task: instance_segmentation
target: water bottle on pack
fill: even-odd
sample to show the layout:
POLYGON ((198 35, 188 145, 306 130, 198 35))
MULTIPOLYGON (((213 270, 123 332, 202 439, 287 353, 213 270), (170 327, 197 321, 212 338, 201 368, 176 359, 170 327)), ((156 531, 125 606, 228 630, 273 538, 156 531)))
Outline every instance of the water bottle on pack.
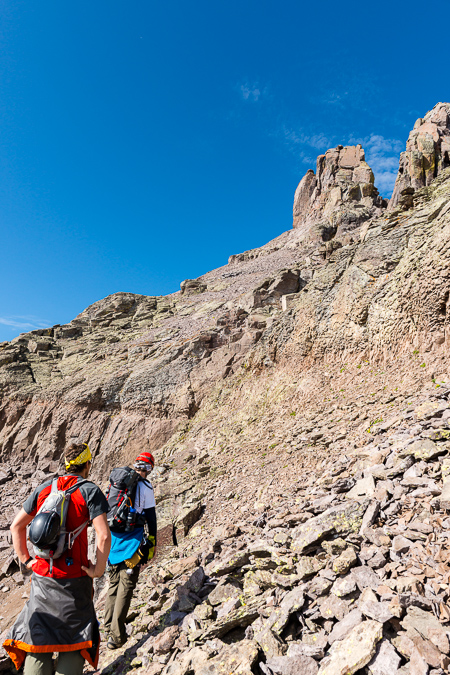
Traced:
POLYGON ((125 530, 125 532, 131 532, 134 528, 136 520, 137 513, 135 509, 132 507, 130 507, 128 513, 126 521, 125 530))

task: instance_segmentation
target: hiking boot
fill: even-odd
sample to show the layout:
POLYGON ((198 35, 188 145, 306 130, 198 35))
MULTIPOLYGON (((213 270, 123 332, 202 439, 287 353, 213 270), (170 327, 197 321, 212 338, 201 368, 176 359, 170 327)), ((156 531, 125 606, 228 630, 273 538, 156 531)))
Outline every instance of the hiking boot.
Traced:
POLYGON ((106 645, 108 649, 113 650, 120 648, 122 646, 121 642, 120 644, 116 643, 114 639, 111 637, 110 636, 106 645))

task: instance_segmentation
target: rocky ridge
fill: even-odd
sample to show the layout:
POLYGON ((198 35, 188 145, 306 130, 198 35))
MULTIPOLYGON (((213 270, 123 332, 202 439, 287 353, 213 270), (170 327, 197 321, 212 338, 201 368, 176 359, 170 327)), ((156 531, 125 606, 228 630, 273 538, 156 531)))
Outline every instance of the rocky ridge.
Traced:
MULTIPOLYGON (((10 517, 32 487, 59 470, 62 449, 70 437, 88 441, 94 452, 95 477, 103 486, 111 466, 129 461, 142 449, 155 451, 159 465, 155 477, 162 548, 157 562, 162 571, 178 558, 196 558, 194 588, 183 589, 187 576, 155 577, 157 597, 147 598, 154 567, 148 569, 131 615, 141 618, 131 627, 134 636, 115 666, 122 672, 138 667, 142 673, 186 663, 187 673, 202 662, 212 672, 232 671, 232 659, 242 656, 241 672, 285 674, 290 662, 272 663, 253 634, 242 635, 241 607, 251 604, 251 624, 268 619, 261 607, 280 607, 286 593, 303 592, 303 604, 291 612, 279 634, 280 652, 272 658, 292 658, 285 649, 312 629, 305 621, 316 622, 327 639, 323 656, 302 653, 322 668, 334 642, 327 638, 334 628, 323 615, 305 614, 315 599, 339 597, 329 589, 311 600, 296 567, 307 557, 320 580, 341 553, 326 550, 326 543, 341 538, 357 557, 354 565, 375 569, 382 583, 396 579, 395 554, 409 560, 409 549, 395 552, 393 540, 407 530, 389 531, 390 521, 403 511, 404 502, 419 484, 400 494, 395 476, 368 475, 372 452, 385 473, 401 451, 401 440, 432 441, 439 446, 438 456, 413 462, 416 480, 434 480, 436 494, 429 495, 431 525, 445 544, 445 512, 436 490, 443 490, 448 372, 448 322, 450 226, 450 169, 439 160, 433 180, 414 190, 411 203, 387 207, 378 195, 361 147, 336 148, 320 158, 313 191, 299 186, 294 205, 295 228, 258 249, 231 256, 228 265, 182 284, 179 292, 162 298, 119 293, 93 304, 69 324, 26 334, 0 346, 0 493, 1 629, 10 624, 28 589, 11 552, 8 529, 10 517), (352 493, 352 512, 363 516, 376 500, 381 505, 371 527, 392 541, 372 542, 365 532, 331 531, 299 552, 292 535, 305 513, 310 521, 322 514, 310 509, 310 497, 333 497, 322 511, 350 503, 345 495, 361 482, 370 483, 369 494, 352 493), (194 614, 221 577, 230 574, 244 601, 234 608, 237 624, 213 633, 226 608, 205 599, 207 617, 194 614), (227 553, 242 552, 241 560, 261 538, 270 549, 266 554, 249 553, 247 562, 219 575, 211 568, 227 553), (170 663, 151 646, 167 628, 183 642, 168 650, 170 663), (274 578, 271 586, 261 580, 254 598, 246 574, 259 571, 274 578), (162 603, 154 626, 141 621, 148 602, 162 603), (325 469, 344 479, 342 490, 317 481, 325 469), (370 565, 364 548, 379 548, 387 564, 370 565), (438 413, 422 421, 417 407, 438 404, 438 413), (179 614, 167 620, 167 609, 191 616, 181 631, 179 614), (240 532, 222 536, 230 522, 239 524, 240 532), (297 620, 298 626, 291 640, 283 630, 297 620), (177 550, 171 545, 174 527, 180 544, 177 550), (175 605, 185 595, 195 604, 175 605), (388 507, 395 502, 402 508, 392 515, 388 507), (146 635, 149 649, 137 653, 146 635), (210 625, 212 634, 195 632, 210 625), (380 498, 380 484, 389 496, 380 498)), ((396 615, 383 621, 362 612, 363 633, 356 631, 351 640, 375 646, 383 638, 383 659, 395 649, 405 672, 408 657, 395 645, 396 615)), ((361 602, 359 586, 343 598, 351 613, 361 602)), ((408 664, 412 672, 425 672, 416 651, 408 664)), ((418 551, 418 563, 435 569, 428 560, 435 554, 418 551)), ((413 516, 422 522, 421 500, 412 502, 413 516)), ((448 603, 445 593, 437 589, 439 610, 448 603)), ((386 602, 376 587, 369 602, 386 602)), ((423 579, 417 595, 428 598, 427 591, 423 579)), ((435 117, 446 104, 439 104, 426 117, 435 117)), ((448 667, 435 659, 430 668, 448 667)), ((368 666, 358 661, 351 673, 368 666)), ((437 584, 448 583, 439 571, 437 584)), ((435 612, 427 603, 416 607, 435 612)))
POLYGON ((450 165, 450 103, 438 103, 433 109, 426 114, 424 118, 419 118, 414 125, 414 129, 410 132, 405 152, 401 152, 399 170, 394 190, 389 205, 389 209, 393 210, 399 205, 405 208, 411 208, 414 203, 413 196, 415 191, 426 185, 430 185, 440 172, 450 165))

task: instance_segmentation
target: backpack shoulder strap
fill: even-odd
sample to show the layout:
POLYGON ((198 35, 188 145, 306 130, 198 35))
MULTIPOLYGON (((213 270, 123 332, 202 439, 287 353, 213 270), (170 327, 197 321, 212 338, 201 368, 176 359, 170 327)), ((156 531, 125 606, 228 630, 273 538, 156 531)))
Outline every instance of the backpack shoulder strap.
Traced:
POLYGON ((88 482, 92 482, 85 479, 80 479, 82 480, 78 481, 72 486, 65 490, 66 495, 69 495, 73 493, 78 489, 84 484, 88 482))

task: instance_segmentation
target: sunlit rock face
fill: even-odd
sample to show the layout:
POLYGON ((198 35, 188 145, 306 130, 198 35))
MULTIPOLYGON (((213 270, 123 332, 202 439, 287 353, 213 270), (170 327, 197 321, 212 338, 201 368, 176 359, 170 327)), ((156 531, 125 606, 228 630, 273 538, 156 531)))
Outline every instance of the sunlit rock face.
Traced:
POLYGON ((450 103, 439 103, 422 118, 418 119, 409 135, 405 151, 400 154, 399 169, 393 193, 388 207, 390 211, 398 207, 406 209, 413 207, 413 195, 416 190, 429 185, 446 168, 450 166, 450 103))
POLYGON ((327 151, 324 155, 318 156, 316 174, 310 169, 299 183, 294 197, 293 218, 293 227, 304 231, 306 236, 328 241, 337 235, 343 243, 348 243, 352 240, 355 230, 365 221, 381 212, 387 206, 387 202, 381 198, 374 184, 374 173, 365 160, 364 150, 361 145, 343 147, 341 145, 327 151))

